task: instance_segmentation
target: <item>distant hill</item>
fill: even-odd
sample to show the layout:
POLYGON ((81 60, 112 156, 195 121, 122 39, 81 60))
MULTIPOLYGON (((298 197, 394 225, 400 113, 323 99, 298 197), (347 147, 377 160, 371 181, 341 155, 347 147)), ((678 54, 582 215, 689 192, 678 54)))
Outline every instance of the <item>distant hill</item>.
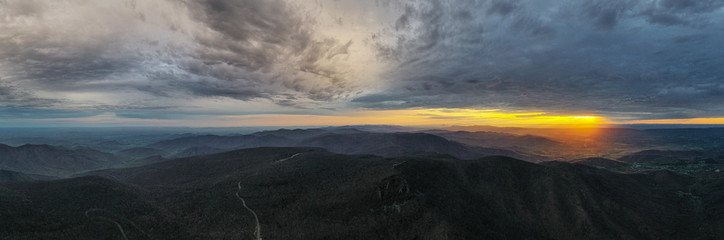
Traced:
POLYGON ((115 155, 126 160, 132 160, 150 157, 153 156, 163 156, 167 154, 165 151, 157 149, 145 147, 137 147, 139 148, 134 148, 126 149, 116 152, 116 154, 115 155))
POLYGON ((444 156, 383 158, 369 155, 343 155, 330 153, 317 148, 254 148, 203 156, 185 158, 132 168, 103 170, 90 173, 117 180, 113 181, 95 177, 55 181, 42 185, 0 185, 0 195, 5 196, 0 203, 0 211, 22 209, 3 216, 6 221, 0 221, 0 237, 12 239, 39 239, 43 236, 71 236, 75 239, 96 239, 99 231, 106 237, 119 236, 112 225, 85 220, 79 213, 90 207, 106 209, 116 219, 124 219, 121 225, 138 238, 140 228, 153 239, 243 239, 253 237, 254 219, 236 197, 236 192, 259 217, 262 238, 270 239, 476 239, 482 236, 492 239, 710 239, 724 234, 721 201, 723 181, 707 181, 705 185, 698 185, 694 177, 666 171, 652 171, 634 174, 616 173, 583 165, 560 162, 552 166, 544 166, 505 157, 493 157, 464 161, 444 156), (29 222, 31 227, 20 227, 29 222))
POLYGON ((118 163, 118 159, 112 154, 107 153, 88 148, 78 148, 70 149, 63 147, 44 145, 32 145, 28 144, 17 147, 13 147, 0 144, 0 169, 4 169, 33 174, 38 174, 52 176, 65 176, 82 171, 106 168, 114 164, 118 163))
POLYGON ((504 133, 518 135, 530 135, 544 137, 559 142, 567 144, 577 144, 581 142, 591 141, 597 144, 618 143, 640 145, 644 145, 654 143, 659 143, 659 140, 649 132, 630 128, 616 127, 600 127, 578 128, 557 127, 541 128, 498 127, 488 126, 454 126, 443 130, 452 131, 487 132, 504 133))
POLYGON ((700 151, 674 151, 652 150, 646 150, 627 155, 622 157, 617 160, 628 163, 663 163, 668 164, 680 162, 686 162, 694 160, 701 159, 708 157, 710 154, 700 151))
POLYGON ((720 127, 713 127, 709 128, 684 128, 662 129, 649 129, 644 131, 648 134, 656 137, 656 141, 665 144, 680 144, 684 143, 690 146, 697 146, 701 148, 707 149, 711 148, 719 150, 719 153, 724 153, 722 149, 724 145, 724 128, 720 127))
POLYGON ((520 135, 495 132, 479 132, 457 131, 433 130, 431 131, 425 131, 425 132, 446 138, 446 139, 474 146, 486 147, 503 148, 532 149, 543 149, 561 146, 560 142, 544 137, 532 135, 520 135))
POLYGON ((330 131, 322 129, 280 129, 276 130, 261 131, 250 135, 257 136, 273 136, 286 138, 290 139, 299 140, 314 137, 325 134, 330 133, 330 131))
POLYGON ((511 151, 502 149, 475 147, 469 146, 430 134, 422 133, 378 133, 360 132, 362 133, 342 134, 326 134, 299 142, 297 146, 305 146, 325 148, 332 152, 348 154, 373 154, 388 157, 403 156, 413 154, 427 153, 446 154, 462 159, 472 159, 494 155, 499 155, 515 157, 530 160, 535 160, 530 157, 511 151))
POLYGON ((530 161, 540 161, 546 158, 537 155, 497 148, 466 145, 431 134, 421 133, 371 133, 352 128, 339 127, 324 129, 283 129, 272 131, 263 131, 248 135, 219 136, 215 135, 186 135, 179 138, 161 141, 142 147, 136 147, 120 150, 112 154, 82 147, 71 148, 58 146, 28 144, 16 147, 0 145, 0 168, 25 173, 64 177, 85 171, 116 167, 130 167, 169 160, 169 159, 204 155, 239 149, 259 147, 321 147, 337 153, 352 154, 372 154, 386 157, 437 154, 446 154, 462 159, 474 159, 487 156, 499 155, 513 157, 530 161))
POLYGON ((118 164, 112 165, 114 166, 110 166, 107 168, 124 168, 140 166, 159 162, 167 161, 173 159, 162 157, 164 156, 156 155, 152 155, 152 156, 129 159, 124 160, 118 164))
POLYGON ((66 179, 44 182, 17 182, 0 184, 0 212, 2 216, 0 223, 0 239, 124 239, 115 222, 121 226, 128 239, 181 239, 188 234, 178 223, 170 221, 170 217, 162 209, 148 201, 149 192, 107 179, 93 176, 66 179))
POLYGON ((625 162, 614 160, 603 158, 588 158, 584 159, 581 159, 573 161, 573 162, 595 167, 598 167, 611 170, 625 169, 631 166, 630 165, 630 164, 625 162))
POLYGON ((28 174, 19 172, 0 169, 0 182, 13 182, 28 181, 45 180, 49 180, 56 179, 58 178, 48 176, 33 174, 28 174))
POLYGON ((264 131, 248 135, 232 136, 224 136, 208 135, 187 137, 163 141, 149 145, 148 147, 172 153, 167 156, 182 157, 200 155, 237 149, 257 147, 317 147, 324 148, 336 153, 353 154, 372 154, 389 157, 416 154, 448 154, 463 159, 472 159, 486 156, 499 155, 514 157, 531 161, 538 161, 544 159, 543 157, 504 149, 470 146, 430 134, 422 133, 377 133, 367 132, 351 128, 330 128, 329 130, 323 129, 296 129, 292 130, 284 129, 272 131, 264 131))
POLYGON ((354 129, 366 132, 386 133, 403 132, 413 132, 423 130, 422 128, 416 127, 403 126, 393 125, 349 125, 345 126, 339 126, 322 128, 325 130, 336 131, 347 129, 354 129))
POLYGON ((87 147, 104 151, 113 151, 123 149, 129 145, 115 140, 111 140, 88 138, 73 138, 51 137, 7 137, 5 138, 0 138, 0 143, 2 143, 13 146, 18 146, 27 144, 61 146, 68 148, 81 147, 87 147))
POLYGON ((199 136, 192 136, 162 141, 148 145, 149 148, 159 149, 174 154, 181 152, 193 147, 203 147, 201 146, 223 149, 237 149, 258 147, 265 146, 289 146, 293 144, 294 140, 284 137, 280 137, 272 135, 264 135, 260 136, 252 135, 230 136, 206 135, 199 136))
POLYGON ((204 146, 201 146, 197 147, 191 147, 173 155, 172 157, 175 158, 181 158, 185 157, 198 156, 224 152, 224 150, 219 148, 204 146))

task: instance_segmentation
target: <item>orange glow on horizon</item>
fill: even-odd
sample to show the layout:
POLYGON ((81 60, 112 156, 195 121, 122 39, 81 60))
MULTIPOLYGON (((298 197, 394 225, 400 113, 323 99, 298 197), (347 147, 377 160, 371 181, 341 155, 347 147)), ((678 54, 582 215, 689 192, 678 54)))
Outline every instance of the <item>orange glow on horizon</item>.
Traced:
POLYGON ((724 118, 692 118, 690 119, 666 119, 644 120, 640 120, 628 121, 624 124, 724 124, 724 118))
POLYGON ((436 108, 432 109, 380 110, 339 111, 329 115, 309 114, 265 114, 205 116, 197 118, 177 119, 152 119, 130 118, 119 116, 113 113, 105 113, 88 117, 31 119, 25 121, 38 123, 45 122, 54 122, 66 124, 101 125, 108 125, 121 126, 127 125, 142 126, 173 126, 196 127, 238 127, 249 126, 253 127, 314 126, 370 125, 390 125, 432 127, 440 127, 467 126, 469 130, 474 126, 515 127, 532 128, 578 128, 577 132, 584 132, 583 129, 590 128, 613 127, 617 125, 634 124, 690 124, 711 125, 724 124, 724 118, 659 119, 647 120, 613 121, 603 116, 598 116, 590 114, 558 114, 542 112, 514 112, 496 109, 436 108))
POLYGON ((275 114, 229 116, 223 117, 229 120, 229 124, 233 125, 256 126, 295 126, 314 125, 318 126, 325 125, 405 125, 409 126, 438 125, 482 125, 528 127, 560 127, 583 128, 595 128, 602 124, 611 123, 606 119, 600 116, 580 115, 561 116, 548 114, 544 112, 507 112, 496 109, 481 110, 477 109, 462 109, 441 108, 435 109, 387 110, 363 111, 351 112, 344 115, 309 115, 275 114))

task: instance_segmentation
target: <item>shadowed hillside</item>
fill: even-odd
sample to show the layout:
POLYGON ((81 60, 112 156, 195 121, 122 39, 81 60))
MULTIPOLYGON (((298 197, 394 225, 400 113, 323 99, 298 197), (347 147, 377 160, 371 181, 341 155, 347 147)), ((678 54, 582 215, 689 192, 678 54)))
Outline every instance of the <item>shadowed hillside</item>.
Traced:
MULTIPOLYGON (((476 160, 462 161, 447 155, 384 158, 368 155, 339 155, 315 148, 255 148, 202 156, 178 159, 134 168, 105 170, 88 173, 115 180, 88 177, 50 182, 42 188, 12 184, 0 184, 3 193, 8 196, 1 211, 12 211, 9 207, 25 204, 31 209, 55 208, 57 216, 69 215, 58 220, 59 228, 38 227, 41 235, 22 229, 0 228, 4 236, 18 237, 49 236, 58 231, 77 232, 81 239, 92 239, 91 221, 82 221, 70 216, 88 205, 79 200, 87 198, 107 199, 89 205, 95 208, 110 209, 112 213, 131 220, 151 236, 164 236, 155 239, 196 239, 251 238, 254 233, 254 219, 236 196, 236 192, 258 216, 261 226, 261 236, 265 239, 473 239, 483 236, 492 239, 706 239, 723 233, 721 217, 710 214, 720 212, 721 192, 717 190, 703 195, 702 191, 722 188, 721 181, 701 183, 693 177, 666 171, 652 171, 630 174, 616 173, 579 164, 551 162, 544 166, 505 157, 489 157, 476 160), (65 194, 62 201, 28 202, 22 199, 51 199, 57 194, 72 193, 73 189, 85 189, 83 193, 65 194), (183 230, 173 237, 163 235, 179 227, 183 230), (168 222, 163 226, 148 222, 149 218, 168 222)), ((14 214, 9 218, 11 222, 31 222, 45 216, 41 214, 14 214)), ((112 227, 104 233, 113 235, 112 227)))
POLYGON ((51 180, 56 178, 48 176, 33 174, 28 174, 14 171, 4 170, 0 169, 0 182, 13 182, 26 181, 47 180, 51 180))
POLYGON ((401 156, 413 154, 448 154, 463 159, 470 159, 494 155, 502 155, 532 161, 539 161, 547 159, 540 156, 503 149, 477 146, 471 146, 448 140, 444 138, 430 134, 422 133, 375 133, 362 131, 352 128, 334 128, 329 130, 321 129, 304 129, 264 131, 248 135, 234 136, 224 136, 208 135, 187 137, 163 141, 149 145, 148 148, 168 152, 167 156, 184 157, 209 154, 238 149, 257 147, 318 147, 327 149, 332 152, 347 154, 371 154, 388 157, 401 156))
POLYGON ((44 145, 32 145, 28 144, 17 147, 13 147, 0 144, 0 169, 5 169, 27 173, 54 176, 64 176, 81 171, 106 168, 118 162, 117 158, 112 154, 107 153, 88 148, 80 148, 70 149, 63 147, 44 145))
POLYGON ((45 182, 19 183, 7 183, 0 185, 0 216, 0 239, 121 239, 122 233, 114 223, 118 223, 129 239, 177 239, 187 234, 181 226, 168 220, 168 215, 160 208, 144 199, 143 195, 148 195, 148 192, 100 177, 91 176, 45 182))

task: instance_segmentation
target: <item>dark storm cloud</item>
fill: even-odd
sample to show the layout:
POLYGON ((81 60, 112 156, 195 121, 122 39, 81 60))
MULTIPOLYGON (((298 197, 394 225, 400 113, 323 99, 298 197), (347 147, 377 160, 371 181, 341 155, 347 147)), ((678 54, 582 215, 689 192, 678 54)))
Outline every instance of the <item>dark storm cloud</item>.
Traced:
POLYGON ((375 36, 378 55, 392 63, 398 63, 400 68, 387 74, 389 78, 397 80, 389 90, 359 97, 353 101, 359 105, 374 108, 441 107, 489 107, 507 109, 539 109, 555 112, 585 112, 609 115, 615 117, 648 118, 724 116, 724 71, 720 67, 724 62, 724 49, 717 47, 724 38, 721 12, 724 1, 689 1, 685 0, 643 1, 597 1, 429 1, 404 2, 395 30, 387 35, 375 36))

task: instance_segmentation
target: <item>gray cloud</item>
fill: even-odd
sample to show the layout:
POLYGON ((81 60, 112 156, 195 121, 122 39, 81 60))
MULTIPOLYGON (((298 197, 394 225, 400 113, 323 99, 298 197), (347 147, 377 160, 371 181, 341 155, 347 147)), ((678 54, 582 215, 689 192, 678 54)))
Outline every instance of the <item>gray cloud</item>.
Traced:
POLYGON ((52 99, 44 98, 36 96, 31 92, 27 91, 3 82, 0 77, 0 107, 7 109, 21 110, 24 109, 45 108, 49 108, 63 103, 63 100, 59 99, 52 99))
MULTIPOLYGON (((194 18, 204 23, 208 30, 194 38, 201 47, 195 51, 195 58, 179 66, 185 71, 201 77, 200 85, 183 87, 200 96, 225 96, 245 100, 262 97, 275 100, 293 97, 301 101, 305 99, 316 101, 331 101, 352 90, 344 70, 334 64, 337 56, 349 54, 348 49, 353 42, 349 40, 341 41, 334 38, 317 39, 313 34, 311 19, 307 18, 291 4, 283 1, 270 1, 250 0, 242 1, 209 0, 189 2, 189 8, 194 18)), ((281 105, 291 105, 288 101, 278 100, 281 105)))
POLYGON ((289 1, 283 0, 79 1, 0 0, 0 105, 7 109, 112 112, 125 116, 151 116, 153 111, 163 110, 165 116, 177 116, 211 107, 210 114, 227 114, 248 111, 281 112, 294 108, 312 112, 322 108, 350 108, 395 109, 415 107, 469 107, 592 113, 624 118, 704 117, 723 115, 724 51, 719 46, 724 37, 723 0, 658 0, 654 1, 612 0, 565 1, 561 0, 483 0, 479 1, 435 0, 355 1, 351 0, 289 1))
POLYGON ((662 0, 657 2, 660 7, 666 10, 671 11, 679 11, 697 13, 708 12, 712 12, 717 10, 724 6, 724 1, 720 0, 662 0))
POLYGON ((278 0, 269 1, 255 0, 234 1, 230 0, 134 2, 84 3, 80 1, 55 2, 10 0, 1 2, 0 66, 7 80, 35 90, 62 92, 105 92, 134 91, 158 98, 210 98, 224 97, 247 101, 261 98, 276 101, 283 105, 296 105, 283 99, 295 98, 301 107, 307 103, 332 101, 355 89, 339 60, 350 53, 351 40, 316 36, 313 27, 313 19, 305 15, 300 6, 278 0), (64 10, 78 16, 64 14, 64 10))
POLYGON ((354 102, 360 106, 375 108, 442 107, 476 107, 526 110, 537 109, 555 112, 588 112, 618 117, 649 118, 723 116, 724 105, 722 90, 724 71, 717 67, 724 63, 723 52, 717 45, 723 39, 720 12, 722 1, 592 1, 576 2, 552 1, 506 1, 502 8, 499 1, 466 2, 458 1, 417 1, 415 5, 406 3, 398 21, 417 28, 399 28, 385 36, 375 36, 378 52, 386 61, 398 63, 399 68, 389 73, 389 78, 398 80, 387 90, 356 98, 354 102), (469 11, 468 18, 461 18, 459 12, 469 11), (646 112, 645 117, 633 113, 646 112))
POLYGON ((709 24, 705 16, 710 13, 720 10, 724 5, 724 1, 718 0, 707 0, 703 1, 685 0, 661 0, 654 2, 641 11, 640 14, 646 17, 648 22, 658 24, 669 26, 674 25, 687 25, 692 24, 696 27, 700 27, 703 25, 709 24))

